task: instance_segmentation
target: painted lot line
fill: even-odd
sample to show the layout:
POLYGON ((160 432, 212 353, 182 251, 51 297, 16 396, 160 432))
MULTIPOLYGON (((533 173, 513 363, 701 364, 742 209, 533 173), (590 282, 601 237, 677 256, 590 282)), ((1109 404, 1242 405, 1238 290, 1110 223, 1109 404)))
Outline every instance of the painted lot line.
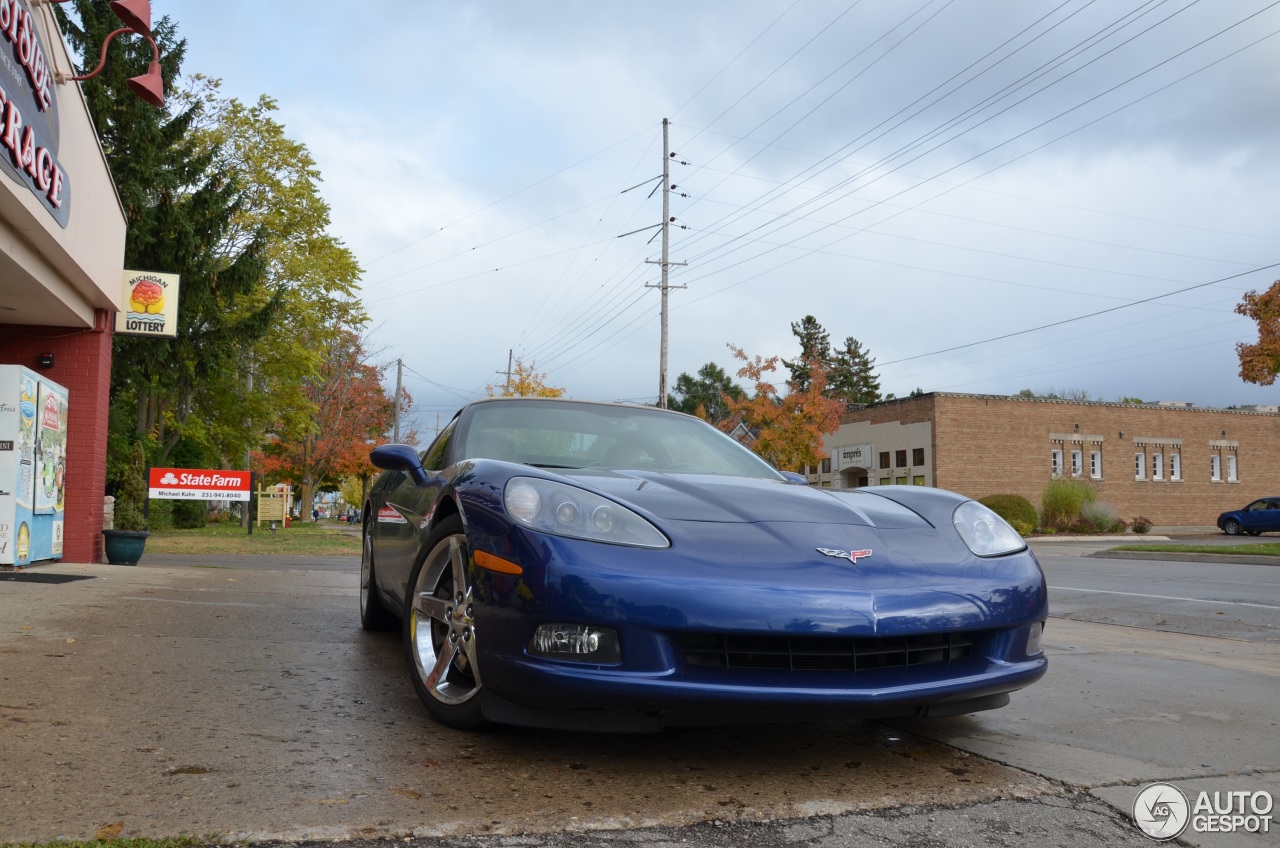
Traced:
POLYGON ((1132 597, 1200 603, 1219 605, 1232 605, 1268 609, 1280 609, 1279 605, 1228 601, 1198 598, 1194 598, 1105 590, 1049 585, 1049 589, 1059 591, 1070 591, 1086 593, 1116 595, 1132 597))

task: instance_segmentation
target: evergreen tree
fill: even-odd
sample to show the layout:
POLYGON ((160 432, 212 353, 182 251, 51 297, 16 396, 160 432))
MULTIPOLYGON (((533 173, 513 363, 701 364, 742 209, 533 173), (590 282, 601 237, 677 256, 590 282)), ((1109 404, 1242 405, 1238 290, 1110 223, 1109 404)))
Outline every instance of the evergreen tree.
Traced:
POLYGON ((855 338, 847 337, 843 348, 834 354, 828 377, 827 396, 848 403, 872 404, 881 400, 879 380, 873 369, 875 361, 855 338))
POLYGON ((718 423, 728 415, 730 400, 742 400, 746 392, 715 362, 708 362, 698 370, 696 378, 683 371, 676 380, 674 386, 674 394, 668 396, 668 408, 699 416, 712 423, 718 423))
POLYGON ((829 335, 813 315, 806 315, 802 320, 791 324, 792 332, 800 342, 801 348, 800 357, 791 361, 783 360, 783 364, 790 370, 791 376, 789 384, 799 391, 807 391, 811 381, 811 372, 810 361, 817 361, 829 369, 833 365, 829 335))
MULTIPOLYGON (((234 371, 243 351, 266 332, 279 302, 279 293, 263 289, 265 238, 257 231, 228 250, 225 235, 241 204, 241 190, 220 162, 219 150, 195 145, 190 132, 200 106, 194 104, 174 113, 146 105, 127 89, 125 80, 144 72, 153 55, 147 40, 127 34, 112 40, 104 72, 81 85, 124 209, 128 227, 125 255, 126 268, 181 274, 177 339, 119 336, 114 340, 112 386, 114 445, 139 437, 153 443, 152 461, 160 465, 183 436, 207 441, 205 422, 199 414, 202 390, 234 371)), ((106 3, 74 0, 77 21, 56 6, 64 33, 86 66, 95 65, 103 39, 119 24, 106 3)), ((186 46, 167 16, 154 25, 153 34, 160 50, 166 98, 172 98, 186 46)))

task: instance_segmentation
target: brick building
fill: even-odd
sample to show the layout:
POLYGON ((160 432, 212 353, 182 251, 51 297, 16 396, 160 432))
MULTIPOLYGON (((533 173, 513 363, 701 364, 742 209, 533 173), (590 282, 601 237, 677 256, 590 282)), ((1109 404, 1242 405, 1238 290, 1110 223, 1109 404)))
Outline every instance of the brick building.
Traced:
POLYGON ((894 484, 928 485, 953 490, 974 498, 995 494, 1019 494, 1039 507, 1044 484, 1055 474, 1092 480, 1097 486, 1100 501, 1112 505, 1121 519, 1144 515, 1160 526, 1211 526, 1220 512, 1240 507, 1259 496, 1280 494, 1280 417, 1273 408, 1209 409, 1183 404, 1132 404, 944 393, 934 393, 870 406, 844 414, 840 428, 825 440, 824 451, 830 458, 808 472, 812 485, 837 488, 894 484))
MULTIPOLYGON (((23 366, 68 389, 63 556, 69 561, 92 562, 101 560, 112 327, 122 297, 125 218, 84 99, 76 82, 59 82, 59 75, 75 74, 74 65, 48 4, 35 5, 25 0, 4 0, 0 5, 0 109, 4 114, 0 156, 0 364, 23 366)), ((13 500, 13 484, 0 481, 0 514, 6 497, 13 500)), ((14 537, 14 528, 0 526, 0 542, 14 537)))

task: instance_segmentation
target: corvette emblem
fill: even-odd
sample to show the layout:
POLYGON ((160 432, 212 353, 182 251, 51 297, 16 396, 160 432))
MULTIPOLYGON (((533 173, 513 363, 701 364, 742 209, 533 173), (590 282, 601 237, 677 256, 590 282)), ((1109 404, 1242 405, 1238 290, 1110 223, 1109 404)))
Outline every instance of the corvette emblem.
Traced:
POLYGON ((855 566, 859 558, 866 558, 872 556, 872 550, 868 549, 852 551, 847 551, 834 549, 816 548, 819 552, 825 555, 838 558, 850 560, 855 566))

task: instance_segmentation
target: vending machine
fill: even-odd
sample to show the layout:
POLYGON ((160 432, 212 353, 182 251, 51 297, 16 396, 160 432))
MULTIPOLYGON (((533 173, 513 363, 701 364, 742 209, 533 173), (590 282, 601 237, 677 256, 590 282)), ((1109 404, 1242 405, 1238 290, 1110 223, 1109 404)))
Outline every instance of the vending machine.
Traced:
POLYGON ((63 548, 68 400, 68 389, 22 366, 0 364, 0 565, 23 565, 40 560, 61 559, 63 548))

